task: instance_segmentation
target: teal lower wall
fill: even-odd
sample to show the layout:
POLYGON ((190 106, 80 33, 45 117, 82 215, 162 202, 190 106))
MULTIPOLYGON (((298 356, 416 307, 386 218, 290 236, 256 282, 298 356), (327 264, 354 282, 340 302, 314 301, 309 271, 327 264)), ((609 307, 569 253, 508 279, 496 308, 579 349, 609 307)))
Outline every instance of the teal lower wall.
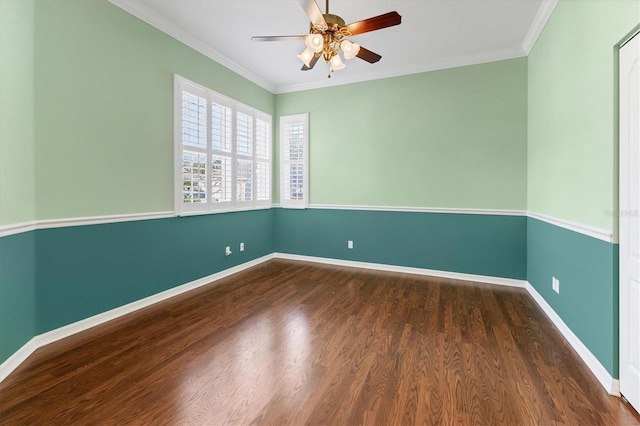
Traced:
POLYGON ((171 218, 41 230, 36 231, 37 245, 36 334, 40 334, 97 314, 252 260, 273 252, 272 210, 253 211, 171 218), (226 258, 224 251, 229 245, 234 253, 226 258), (239 242, 245 242, 245 252, 239 251, 239 242))
POLYGON ((516 279, 526 279, 526 217, 518 216, 381 211, 321 209, 275 209, 275 246, 277 252, 438 270, 516 279), (354 249, 347 249, 347 240, 354 240, 354 249))
POLYGON ((516 279, 527 279, 615 379, 618 375, 618 246, 534 219, 516 216, 318 209, 274 209, 253 211, 40 230, 0 238, 0 363, 7 359, 34 336, 275 252, 421 268, 516 279), (560 279, 560 295, 551 290, 551 276, 560 279), (224 254, 224 246, 232 246, 233 254, 227 258, 224 254), (354 240, 354 249, 347 249, 347 240, 354 240), (243 253, 238 248, 240 241, 247 246, 243 253))
POLYGON ((614 378, 618 378, 618 311, 619 299, 618 270, 618 245, 610 243, 575 232, 532 218, 527 219, 527 280, 547 302, 614 378), (552 290, 552 276, 560 280, 560 290, 559 295, 552 290))
POLYGON ((0 363, 7 359, 35 335, 36 302, 35 295, 35 232, 27 232, 6 237, 0 238, 0 363))

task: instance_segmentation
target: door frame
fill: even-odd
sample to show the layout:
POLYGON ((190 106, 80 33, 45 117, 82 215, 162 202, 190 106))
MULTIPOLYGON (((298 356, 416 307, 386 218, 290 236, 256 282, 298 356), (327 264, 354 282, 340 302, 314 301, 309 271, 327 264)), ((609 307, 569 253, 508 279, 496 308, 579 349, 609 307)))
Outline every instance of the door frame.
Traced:
MULTIPOLYGON (((616 85, 615 92, 615 108, 616 106, 615 127, 616 135, 615 139, 617 143, 617 152, 615 156, 618 168, 617 193, 618 197, 616 209, 618 213, 614 218, 615 235, 617 236, 617 242, 620 243, 620 216, 623 203, 627 204, 627 195, 620 190, 623 180, 628 176, 622 176, 620 169, 621 141, 620 134, 620 76, 619 71, 620 49, 635 37, 640 37, 640 23, 635 28, 628 33, 615 47, 615 71, 614 73, 616 85)), ((622 278, 620 273, 621 267, 622 256, 619 256, 618 264, 614 267, 618 267, 618 298, 619 296, 618 307, 619 311, 618 315, 619 323, 618 327, 619 347, 619 364, 622 368, 622 347, 624 343, 622 333, 620 333, 620 328, 622 324, 622 304, 626 301, 623 301, 621 296, 622 288, 621 282, 622 278)), ((620 392, 619 377, 617 381, 617 394, 624 397, 620 392)))

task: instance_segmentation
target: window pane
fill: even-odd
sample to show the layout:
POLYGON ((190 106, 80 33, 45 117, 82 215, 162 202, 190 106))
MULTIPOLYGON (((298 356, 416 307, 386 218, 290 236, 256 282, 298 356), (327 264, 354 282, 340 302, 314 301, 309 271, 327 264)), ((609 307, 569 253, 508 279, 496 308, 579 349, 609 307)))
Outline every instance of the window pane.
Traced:
POLYGON ((304 123, 295 123, 287 125, 286 130, 286 136, 288 144, 288 148, 285 152, 285 160, 292 161, 303 160, 304 156, 304 123))
POLYGON ((212 148, 215 150, 229 152, 231 151, 232 133, 232 115, 231 108, 219 104, 213 103, 212 106, 212 148))
POLYGON ((267 163, 258 162, 256 165, 256 178, 257 192, 256 196, 259 201, 270 200, 270 174, 269 164, 267 163))
POLYGON ((256 119, 256 155, 261 158, 268 159, 270 155, 270 142, 271 134, 270 123, 266 121, 260 119, 256 119))
POLYGON ((207 201, 206 184, 207 180, 206 173, 206 155, 201 153, 184 151, 182 157, 182 181, 183 203, 203 203, 207 201))
POLYGON ((220 202, 231 201, 231 160, 229 157, 217 156, 213 156, 212 161, 212 202, 220 202))
POLYGON ((252 200, 253 192, 253 172, 252 161, 238 160, 237 163, 237 201, 248 201, 252 200))
POLYGON ((305 197, 303 191, 304 185, 304 168, 302 164, 285 164, 285 191, 283 195, 287 200, 301 200, 305 197))
POLYGON ((182 144, 199 147, 206 148, 207 116, 207 100, 184 91, 182 93, 182 144))
POLYGON ((238 111, 236 115, 237 153, 241 155, 252 155, 253 146, 253 117, 250 116, 238 111))

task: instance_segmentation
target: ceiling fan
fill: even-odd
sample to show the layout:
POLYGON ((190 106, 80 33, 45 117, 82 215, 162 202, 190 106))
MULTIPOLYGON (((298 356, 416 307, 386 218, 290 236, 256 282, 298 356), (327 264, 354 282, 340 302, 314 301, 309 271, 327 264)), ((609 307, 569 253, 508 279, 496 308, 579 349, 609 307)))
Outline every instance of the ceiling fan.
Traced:
POLYGON ((321 56, 329 64, 332 72, 345 68, 339 53, 341 49, 346 60, 357 57, 370 63, 379 62, 381 56, 345 38, 401 24, 401 16, 395 11, 345 25, 345 21, 339 16, 329 13, 329 0, 326 0, 326 13, 322 13, 315 0, 297 0, 311 21, 311 27, 308 35, 264 36, 254 36, 251 40, 260 41, 304 40, 307 48, 298 57, 304 64, 301 70, 306 71, 312 69, 321 56))

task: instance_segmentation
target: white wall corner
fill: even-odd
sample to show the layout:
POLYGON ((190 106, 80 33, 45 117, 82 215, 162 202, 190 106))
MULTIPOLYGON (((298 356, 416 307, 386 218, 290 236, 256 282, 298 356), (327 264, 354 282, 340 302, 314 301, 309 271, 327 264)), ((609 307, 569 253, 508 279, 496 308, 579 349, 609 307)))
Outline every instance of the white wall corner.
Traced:
POLYGON ((620 396, 618 380, 613 378, 606 369, 593 354, 571 330, 561 318, 528 281, 525 288, 567 341, 578 354, 608 393, 615 396, 620 396))
POLYGON ((545 26, 557 4, 559 0, 543 0, 533 21, 524 39, 521 47, 525 54, 525 55, 529 55, 530 52, 545 26))

